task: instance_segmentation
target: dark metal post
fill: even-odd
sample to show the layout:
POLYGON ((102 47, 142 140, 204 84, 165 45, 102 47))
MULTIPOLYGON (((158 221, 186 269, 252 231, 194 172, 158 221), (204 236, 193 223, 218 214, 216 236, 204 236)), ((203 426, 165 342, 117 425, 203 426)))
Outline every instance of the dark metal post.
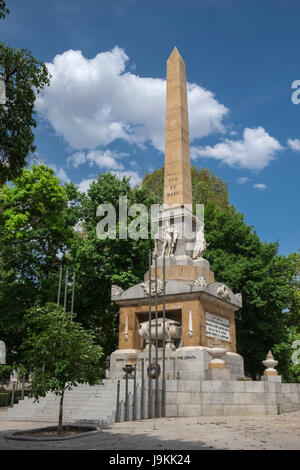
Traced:
POLYGON ((71 310, 71 320, 73 319, 74 307, 74 302, 75 286, 75 270, 73 273, 72 293, 71 310))
POLYGON ((125 381, 125 412, 124 421, 128 421, 129 419, 129 403, 128 386, 128 373, 126 370, 125 381))
POLYGON ((62 266, 60 266, 59 281, 58 290, 57 305, 60 305, 61 290, 62 274, 62 266))
POLYGON ((163 349, 162 370, 162 416, 165 417, 166 392, 166 385, 165 360, 165 348, 166 344, 165 337, 165 256, 163 256, 163 349))
POLYGON ((64 301, 64 309, 66 312, 67 299, 67 295, 68 279, 68 268, 66 269, 65 284, 64 301))
POLYGON ((21 400, 24 400, 24 396, 25 384, 25 374, 23 374, 22 385, 21 400))
POLYGON ((144 419, 144 394, 145 390, 144 377, 144 358, 142 358, 141 361, 141 419, 144 419))
POLYGON ((133 406, 132 413, 132 419, 135 420, 136 420, 136 386, 137 388, 136 381, 136 365, 134 365, 134 374, 133 381, 134 379, 133 388, 133 403, 132 408, 133 406))
POLYGON ((13 407, 14 403, 15 387, 15 382, 13 382, 13 385, 11 399, 11 407, 13 407))
POLYGON ((149 329, 148 327, 149 334, 149 338, 148 345, 149 349, 148 354, 149 352, 148 371, 149 371, 148 378, 148 418, 152 418, 152 388, 151 367, 152 360, 151 353, 152 348, 151 327, 152 316, 151 307, 152 309, 151 300, 151 266, 152 262, 151 257, 151 250, 149 253, 149 272, 148 276, 149 282, 149 329))
POLYGON ((155 257, 155 357, 156 367, 155 388, 155 416, 159 418, 159 394, 158 383, 159 385, 158 378, 159 380, 158 373, 158 305, 157 284, 157 257, 155 257))
POLYGON ((120 422, 120 380, 118 380, 117 385, 117 395, 116 412, 116 416, 115 420, 116 422, 120 422))

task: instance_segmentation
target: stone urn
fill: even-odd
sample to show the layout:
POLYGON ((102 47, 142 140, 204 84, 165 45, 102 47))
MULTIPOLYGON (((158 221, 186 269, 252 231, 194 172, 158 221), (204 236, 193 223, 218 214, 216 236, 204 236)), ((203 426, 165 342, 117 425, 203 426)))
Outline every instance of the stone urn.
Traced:
MULTIPOLYGON (((175 342, 181 338, 181 324, 177 321, 166 318, 165 321, 165 332, 166 350, 176 350, 175 342)), ((145 349, 147 350, 149 347, 149 321, 140 324, 139 334, 141 338, 145 340, 146 345, 145 349)), ((163 319, 158 317, 157 324, 157 334, 159 343, 159 347, 162 347, 163 335, 163 319)), ((156 338, 156 321, 154 318, 151 322, 151 337, 152 347, 154 346, 156 338)))
POLYGON ((226 363, 224 359, 225 356, 227 352, 227 349, 223 348, 221 345, 220 341, 216 340, 215 340, 211 348, 206 349, 208 353, 212 358, 212 359, 209 364, 210 369, 211 368, 226 368, 226 363))
POLYGON ((265 372, 264 370, 264 375, 278 375, 278 373, 275 368, 278 364, 278 361, 274 359, 273 355, 271 351, 269 351, 269 352, 267 355, 266 360, 262 361, 263 364, 266 368, 265 372))

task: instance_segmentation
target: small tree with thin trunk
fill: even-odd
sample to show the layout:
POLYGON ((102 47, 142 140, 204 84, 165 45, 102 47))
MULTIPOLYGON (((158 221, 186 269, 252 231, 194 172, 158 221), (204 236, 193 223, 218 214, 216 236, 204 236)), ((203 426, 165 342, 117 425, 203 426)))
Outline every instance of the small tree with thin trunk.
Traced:
POLYGON ((23 344, 26 361, 34 372, 31 384, 31 391, 29 396, 38 401, 39 397, 44 397, 48 392, 52 392, 60 397, 59 407, 58 434, 62 434, 63 416, 63 404, 65 391, 84 383, 91 385, 100 384, 102 373, 100 362, 102 355, 102 348, 95 343, 95 338, 92 332, 86 330, 77 322, 70 319, 68 314, 58 305, 49 303, 42 307, 38 306, 31 309, 25 316, 27 331, 27 336, 23 344))

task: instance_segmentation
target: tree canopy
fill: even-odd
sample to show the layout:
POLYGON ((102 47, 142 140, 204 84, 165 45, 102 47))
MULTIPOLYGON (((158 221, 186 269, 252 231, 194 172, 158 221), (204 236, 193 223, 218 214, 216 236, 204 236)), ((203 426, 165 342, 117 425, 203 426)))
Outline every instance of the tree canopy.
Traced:
POLYGON ((0 0, 0 19, 6 18, 4 17, 10 13, 10 10, 7 8, 6 3, 4 0, 0 0))
POLYGON ((63 413, 63 403, 65 391, 84 383, 95 385, 101 381, 101 372, 100 361, 102 354, 102 348, 95 343, 95 335, 90 331, 84 330, 80 324, 71 320, 66 312, 60 307, 54 304, 49 303, 44 306, 31 308, 25 316, 26 337, 22 345, 24 357, 33 372, 30 395, 37 400, 50 392, 60 396, 58 429, 58 433, 62 433, 63 413))
MULTIPOLYGON (((5 90, 5 103, 0 105, 0 185, 15 178, 21 174, 22 170, 29 162, 31 157, 35 150, 33 129, 36 125, 34 105, 37 97, 41 91, 50 84, 50 76, 45 64, 32 56, 31 51, 24 48, 20 49, 13 48, 0 41, 0 80, 4 82, 5 90)), ((4 0, 0 0, 0 20, 10 13, 4 0)))
POLYGON ((16 178, 13 185, 9 184, 0 187, 0 310, 1 314, 0 323, 0 337, 6 338, 8 354, 8 361, 18 360, 18 350, 22 337, 24 327, 23 320, 25 311, 37 302, 41 303, 55 299, 54 293, 57 289, 58 255, 64 253, 73 235, 73 230, 67 218, 68 204, 68 197, 65 189, 54 175, 54 171, 43 165, 39 165, 23 171, 20 177, 16 178))
POLYGON ((29 161, 29 158, 36 149, 34 142, 34 135, 32 130, 36 125, 34 106, 36 97, 45 86, 49 85, 49 74, 45 65, 34 58, 29 50, 23 49, 14 49, 4 43, 0 43, 0 78, 4 81, 6 92, 6 103, 0 106, 0 140, 1 144, 0 153, 0 185, 20 175, 21 171, 29 161))
MULTIPOLYGON (((140 282, 148 267, 148 251, 153 247, 151 239, 99 239, 96 234, 96 227, 99 219, 95 213, 99 204, 109 203, 118 208, 119 196, 128 196, 128 206, 134 203, 142 203, 149 207, 151 203, 162 202, 163 170, 157 170, 154 176, 147 175, 140 187, 131 189, 128 178, 119 179, 111 173, 101 174, 86 193, 80 193, 74 183, 62 185, 49 168, 39 165, 23 171, 20 177, 14 180, 14 185, 3 185, 0 191, 0 312, 0 338, 7 338, 8 359, 17 361, 21 358, 20 347, 24 333, 24 314, 36 304, 41 305, 57 299, 58 272, 61 265, 76 272, 75 307, 76 318, 85 328, 94 332, 97 342, 103 348, 102 368, 106 357, 117 347, 118 325, 118 307, 111 302, 111 284, 117 284, 125 289, 140 282)), ((242 214, 229 204, 227 186, 210 171, 193 169, 193 175, 194 203, 200 202, 205 204, 205 237, 210 244, 204 255, 209 261, 216 280, 227 284, 232 290, 243 294, 243 307, 237 313, 236 319, 238 352, 244 357, 246 372, 254 377, 263 371, 262 361, 270 349, 276 351, 280 372, 285 371, 292 349, 285 346, 299 331, 299 255, 293 254, 287 257, 278 254, 278 244, 261 242, 253 227, 247 225, 242 214)), ((128 225, 135 217, 128 216, 128 225)), ((117 215, 117 235, 120 228, 117 215)))

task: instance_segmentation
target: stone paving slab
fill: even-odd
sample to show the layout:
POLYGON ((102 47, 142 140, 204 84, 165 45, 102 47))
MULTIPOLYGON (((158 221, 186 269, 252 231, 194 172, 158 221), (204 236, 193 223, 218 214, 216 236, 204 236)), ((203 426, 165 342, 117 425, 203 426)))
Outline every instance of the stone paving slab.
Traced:
POLYGON ((5 439, 5 435, 14 430, 32 429, 49 425, 50 423, 13 422, 5 421, 0 422, 0 450, 29 449, 37 450, 46 449, 82 449, 91 450, 95 449, 110 450, 202 450, 225 449, 265 450, 269 449, 278 450, 300 450, 300 411, 276 416, 210 417, 163 418, 131 422, 115 423, 102 429, 98 434, 77 439, 73 441, 51 442, 24 442, 12 441, 5 439))

